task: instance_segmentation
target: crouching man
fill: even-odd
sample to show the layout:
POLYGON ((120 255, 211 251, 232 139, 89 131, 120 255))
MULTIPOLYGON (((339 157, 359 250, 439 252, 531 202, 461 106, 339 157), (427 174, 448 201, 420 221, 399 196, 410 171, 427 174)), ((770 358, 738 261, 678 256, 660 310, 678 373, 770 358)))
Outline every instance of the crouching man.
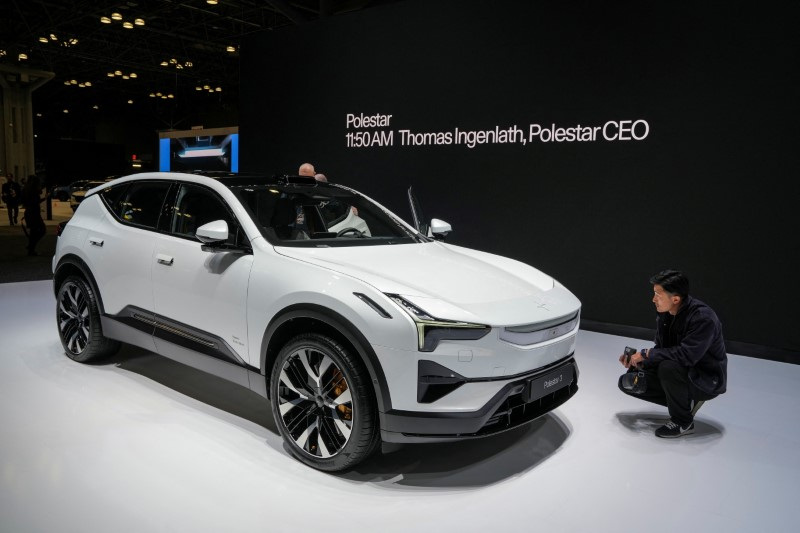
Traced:
POLYGON ((632 376, 626 375, 621 376, 618 384, 621 391, 632 396, 667 407, 671 420, 654 432, 657 437, 672 438, 684 436, 694 431, 694 414, 701 403, 726 392, 727 364, 727 355, 720 322, 715 312, 703 302, 689 295, 689 281, 683 273, 675 270, 665 270, 650 278, 654 293, 653 300, 657 312, 655 346, 649 349, 639 349, 628 359, 624 354, 619 360, 628 370, 628 374, 642 372, 638 380, 638 386, 632 387, 632 376))

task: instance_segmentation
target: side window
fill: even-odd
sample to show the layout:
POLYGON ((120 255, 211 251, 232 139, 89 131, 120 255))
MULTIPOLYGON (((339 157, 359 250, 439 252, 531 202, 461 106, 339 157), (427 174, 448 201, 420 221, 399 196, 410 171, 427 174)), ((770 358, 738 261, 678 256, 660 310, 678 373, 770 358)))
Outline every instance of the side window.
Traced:
POLYGON ((328 228, 329 228, 345 219, 351 206, 337 199, 331 199, 327 201, 319 203, 319 210, 328 228))
POLYGON ((238 225, 221 199, 211 191, 203 187, 189 184, 182 184, 178 192, 169 228, 170 233, 193 238, 198 228, 209 222, 222 219, 228 223, 230 241, 230 235, 235 235, 238 225))
POLYGON ((120 202, 130 183, 124 183, 122 184, 104 189, 100 194, 101 198, 103 199, 108 209, 114 213, 118 213, 120 202))
POLYGON ((169 182, 134 182, 125 191, 116 205, 111 206, 119 218, 126 222, 155 229, 159 218, 165 198, 170 186, 169 182))

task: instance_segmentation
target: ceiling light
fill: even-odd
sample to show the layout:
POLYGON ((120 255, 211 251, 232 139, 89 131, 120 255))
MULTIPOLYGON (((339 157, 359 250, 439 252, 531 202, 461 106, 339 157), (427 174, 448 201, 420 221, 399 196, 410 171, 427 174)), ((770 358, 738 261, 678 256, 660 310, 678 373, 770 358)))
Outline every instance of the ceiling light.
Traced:
POLYGON ((51 40, 56 41, 58 40, 57 36, 55 34, 51 33, 49 36, 51 40))
POLYGON ((206 0, 207 3, 211 5, 216 5, 218 4, 218 0, 206 0))
POLYGON ((165 60, 160 63, 161 66, 167 66, 170 64, 165 60))
POLYGON ((81 88, 84 88, 86 86, 85 83, 80 83, 77 85, 81 88))
POLYGON ((190 61, 186 61, 184 65, 185 67, 189 68, 193 67, 193 63, 190 61))
POLYGON ((127 80, 130 78, 128 75, 124 75, 123 73, 122 78, 122 79, 127 80))
POLYGON ((77 38, 72 38, 67 42, 71 45, 75 45, 79 42, 77 38))
POLYGON ((218 87, 215 88, 216 93, 217 92, 221 92, 222 90, 222 88, 218 86, 218 87))
POLYGON ((202 87, 200 86, 196 86, 195 89, 197 91, 201 91, 202 89, 202 87))
POLYGON ((236 49, 234 46, 230 45, 229 44, 226 48, 226 51, 232 53, 236 51, 236 49))
POLYGON ((109 77, 114 77, 115 75, 115 73, 113 72, 108 72, 107 75, 109 77))
POLYGON ((102 16, 100 19, 101 23, 108 24, 112 23, 110 18, 106 16, 102 16))
POLYGON ((157 92, 156 95, 157 97, 161 97, 162 95, 162 93, 161 92, 157 92))
POLYGON ((97 110, 99 109, 99 105, 95 105, 94 104, 93 109, 97 110))
POLYGON ((203 89, 207 89, 206 90, 210 89, 210 86, 206 84, 207 85, 203 85, 203 89))
POLYGON ((42 114, 40 113, 36 113, 37 118, 38 117, 42 117, 42 114))
POLYGON ((74 79, 70 80, 70 82, 72 85, 77 85, 77 80, 74 79))
POLYGON ((129 74, 129 77, 132 78, 136 78, 139 76, 134 72, 133 72, 129 74))
POLYGON ((133 23, 129 22, 130 21, 126 21, 124 22, 123 23, 123 27, 126 29, 131 29, 134 27, 133 23))
POLYGON ((136 18, 134 21, 134 24, 138 26, 144 26, 145 24, 145 23, 144 19, 140 18, 136 18))
POLYGON ((170 93, 170 94, 167 95, 167 97, 171 99, 174 98, 174 95, 170 93))
POLYGON ((70 81, 69 80, 65 80, 64 83, 64 85, 70 85, 70 81))
POLYGON ((91 87, 92 85, 92 83, 88 81, 86 83, 85 81, 85 86, 87 87, 91 87))
POLYGON ((63 109, 63 113, 69 113, 69 110, 67 109, 63 109))
POLYGON ((177 62, 177 59, 173 58, 172 57, 169 61, 169 63, 174 64, 178 63, 177 62))
POLYGON ((132 104, 134 103, 132 99, 127 101, 128 104, 132 104))
POLYGON ((43 37, 39 37, 39 42, 46 43, 48 43, 49 42, 47 37, 41 36, 43 37))
POLYGON ((177 65, 176 63, 176 69, 182 69, 184 68, 183 65, 178 63, 177 65))
POLYGON ((27 54, 23 53, 21 53, 18 55, 18 59, 21 60, 27 60, 28 58, 27 54))
POLYGON ((114 73, 116 76, 121 76, 122 74, 123 73, 119 70, 114 71, 114 73))
POLYGON ((166 95, 162 95, 161 98, 162 99, 167 99, 167 96, 166 95))
POLYGON ((114 20, 118 20, 116 21, 122 20, 123 16, 119 13, 115 12, 116 13, 112 13, 111 18, 114 20))
POLYGON ((156 96, 155 93, 151 93, 150 92, 149 97, 154 98, 156 96))

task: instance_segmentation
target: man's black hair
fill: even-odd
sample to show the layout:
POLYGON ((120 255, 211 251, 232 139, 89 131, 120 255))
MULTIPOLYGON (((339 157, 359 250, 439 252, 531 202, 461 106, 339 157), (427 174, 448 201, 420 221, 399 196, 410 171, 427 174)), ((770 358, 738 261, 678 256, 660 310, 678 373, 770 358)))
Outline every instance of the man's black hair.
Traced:
POLYGON ((666 292, 680 296, 683 301, 688 297, 690 287, 688 278, 680 271, 674 270, 664 270, 654 275, 649 280, 652 285, 660 285, 666 292))

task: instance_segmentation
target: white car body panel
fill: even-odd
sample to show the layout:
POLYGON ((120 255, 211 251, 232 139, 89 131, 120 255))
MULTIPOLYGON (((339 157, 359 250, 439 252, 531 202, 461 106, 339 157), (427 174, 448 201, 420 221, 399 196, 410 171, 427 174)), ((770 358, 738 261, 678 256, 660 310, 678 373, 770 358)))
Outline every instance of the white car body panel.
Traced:
POLYGON ((253 364, 249 357, 247 327, 247 309, 246 305, 250 272, 254 256, 229 252, 217 252, 203 251, 197 242, 168 235, 156 235, 152 260, 152 285, 155 312, 159 315, 179 320, 183 317, 192 317, 186 320, 193 327, 220 337, 246 362, 253 364))
POLYGON ((343 248, 276 248, 279 253, 326 267, 361 280, 385 293, 400 294, 435 316, 445 317, 449 319, 483 324, 510 326, 552 319, 573 313, 580 303, 571 293, 555 285, 552 278, 529 266, 508 260, 500 262, 495 255, 463 253, 466 249, 437 242, 379 247, 343 248))

